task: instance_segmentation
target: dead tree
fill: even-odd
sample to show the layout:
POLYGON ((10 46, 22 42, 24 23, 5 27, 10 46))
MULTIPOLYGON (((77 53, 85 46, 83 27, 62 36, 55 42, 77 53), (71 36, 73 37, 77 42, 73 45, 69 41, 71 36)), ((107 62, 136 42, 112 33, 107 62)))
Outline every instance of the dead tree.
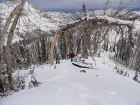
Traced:
POLYGON ((78 21, 71 24, 69 24, 63 27, 57 32, 56 32, 52 42, 50 55, 50 59, 52 66, 54 62, 54 48, 58 39, 60 36, 61 34, 62 36, 62 33, 69 29, 70 29, 78 25, 82 22, 86 21, 86 17, 85 19, 82 19, 78 21))
POLYGON ((7 57, 6 56, 7 60, 6 62, 7 64, 7 72, 9 76, 8 77, 9 82, 10 86, 10 89, 13 90, 14 90, 14 88, 12 80, 12 76, 11 63, 11 46, 12 40, 14 33, 14 31, 18 22, 18 20, 22 11, 22 8, 20 8, 16 15, 16 16, 10 30, 8 37, 6 49, 6 53, 7 57))
MULTIPOLYGON (((3 46, 5 39, 6 34, 10 24, 15 15, 16 15, 13 25, 11 27, 8 40, 10 42, 6 43, 10 46, 12 39, 13 33, 18 20, 20 14, 26 1, 27 0, 22 0, 20 4, 17 6, 15 8, 11 13, 6 22, 3 29, 1 34, 0 37, 0 72, 2 69, 2 58, 3 46)), ((10 66, 11 66, 9 61, 8 64, 9 62, 8 67, 9 71, 8 69, 9 78, 10 88, 11 90, 15 90, 14 89, 12 85, 12 78, 11 74, 9 70, 11 69, 10 66)), ((0 84, 2 84, 2 74, 0 74, 0 84)), ((7 51, 9 54, 9 47, 7 47, 7 51)), ((8 58, 7 61, 12 60, 7 57, 8 58)))
MULTIPOLYGON (((94 27, 91 28, 96 29, 98 28, 96 27, 102 27, 102 26, 106 27, 113 26, 118 26, 118 25, 122 26, 126 26, 130 28, 131 29, 133 29, 133 24, 131 22, 127 24, 123 23, 120 23, 119 20, 115 21, 114 21, 109 22, 111 21, 107 18, 104 18, 107 16, 103 17, 105 16, 97 18, 92 18, 86 19, 88 18, 82 19, 73 23, 67 25, 63 27, 57 32, 56 33, 53 39, 51 49, 51 57, 50 58, 52 66, 54 61, 54 55, 53 57, 54 53, 54 46, 55 46, 58 39, 62 33, 63 32, 65 32, 67 30, 77 26, 81 24, 85 24, 89 23, 94 24, 94 27)), ((102 36, 102 37, 104 41, 105 36, 102 36)), ((108 31, 109 30, 105 31, 108 32, 108 31)), ((107 35, 106 32, 105 35, 107 35)), ((133 30, 128 30, 131 31, 133 30)), ((114 19, 113 17, 112 19, 114 19)))
MULTIPOLYGON (((132 30, 133 26, 132 23, 124 24, 119 23, 118 20, 114 18, 111 19, 116 20, 117 20, 117 21, 109 21, 108 18, 107 18, 103 16, 103 18, 96 17, 88 19, 87 20, 87 16, 85 19, 81 19, 78 21, 74 22, 70 24, 66 24, 68 25, 62 27, 61 29, 56 32, 52 42, 50 56, 50 61, 52 66, 54 63, 54 48, 58 39, 62 34, 63 33, 68 30, 77 26, 82 25, 80 24, 85 24, 89 23, 93 24, 93 28, 92 26, 93 29, 98 29, 98 27, 102 27, 103 26, 107 27, 112 26, 125 25, 123 26, 131 27, 132 30)), ((124 9, 130 5, 130 3, 134 0, 130 0, 127 4, 123 5, 121 1, 117 11, 113 14, 113 17, 114 17, 124 9)), ((109 3, 109 0, 107 0, 104 12, 104 15, 106 15, 106 11, 105 13, 107 7, 109 3)), ((107 36, 108 31, 108 30, 106 31, 107 33, 104 34, 104 36, 100 35, 101 38, 102 36, 102 40, 105 40, 106 34, 107 36)), ((85 6, 83 3, 83 8, 85 8, 85 6)))
POLYGON ((134 0, 130 0, 129 2, 125 3, 125 5, 124 5, 122 0, 121 1, 117 10, 113 15, 113 17, 117 18, 115 17, 122 11, 128 7, 134 0))
POLYGON ((104 8, 104 15, 106 15, 106 12, 109 2, 110 4, 110 0, 107 0, 107 1, 104 8))

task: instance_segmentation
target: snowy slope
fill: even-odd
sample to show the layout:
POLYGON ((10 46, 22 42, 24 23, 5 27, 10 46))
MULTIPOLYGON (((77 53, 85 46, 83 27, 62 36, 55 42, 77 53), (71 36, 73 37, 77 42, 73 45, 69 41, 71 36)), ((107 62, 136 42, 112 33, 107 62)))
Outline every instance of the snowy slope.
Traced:
MULTIPOLYGON (((65 60, 61 61, 61 63, 57 65, 56 69, 51 69, 53 68, 49 65, 45 65, 41 66, 35 68, 35 75, 37 80, 42 83, 39 87, 35 88, 34 87, 29 89, 30 90, 23 90, 8 97, 6 97, 2 99, 0 99, 0 105, 140 105, 140 84, 132 80, 133 77, 135 72, 131 70, 129 70, 124 67, 119 67, 128 71, 130 76, 129 77, 120 75, 116 73, 117 72, 112 69, 114 68, 116 64, 109 60, 108 59, 105 54, 100 58, 95 58, 96 60, 96 68, 100 68, 98 70, 94 69, 84 69, 76 67, 71 64, 70 60, 65 60), (86 73, 81 73, 80 70, 86 70, 86 73)), ((29 72, 26 70, 20 72, 20 75, 26 74, 29 72)), ((93 63, 91 57, 88 61, 93 63)))
MULTIPOLYGON (((27 35, 32 34, 29 36, 34 37, 35 37, 41 34, 47 33, 51 33, 50 34, 54 31, 56 31, 59 27, 60 26, 68 23, 75 20, 78 16, 78 14, 74 13, 68 13, 68 14, 56 12, 49 12, 47 13, 43 11, 36 9, 30 4, 27 2, 26 2, 21 16, 17 25, 17 30, 15 30, 14 40, 16 41, 20 39, 21 35, 23 38, 26 37, 31 38, 27 35), (40 31, 41 29, 41 33, 40 31)), ((1 11, 0 12, 0 16, 2 19, 2 27, 3 27, 6 21, 6 20, 10 14, 13 9, 20 3, 18 2, 13 2, 8 1, 0 3, 0 7, 1 11)))

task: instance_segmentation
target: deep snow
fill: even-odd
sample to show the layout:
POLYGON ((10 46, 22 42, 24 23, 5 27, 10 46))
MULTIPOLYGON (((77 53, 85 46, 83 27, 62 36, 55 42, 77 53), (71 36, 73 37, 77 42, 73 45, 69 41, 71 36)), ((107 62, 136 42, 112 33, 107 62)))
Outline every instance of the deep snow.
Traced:
MULTIPOLYGON (((43 65, 35 68, 35 76, 38 81, 42 83, 39 87, 34 87, 27 90, 23 90, 8 97, 7 97, 0 99, 0 105, 140 105, 140 84, 132 80, 133 77, 135 73, 133 70, 127 70, 126 68, 122 68, 128 71, 130 76, 128 77, 117 74, 115 70, 112 69, 117 65, 107 58, 106 53, 105 55, 101 55, 103 56, 99 58, 96 57, 96 68, 100 68, 98 70, 94 69, 84 69, 76 67, 71 64, 70 60, 62 60, 61 63, 56 65, 56 69, 51 69, 53 68, 49 65, 43 65), (81 73, 80 70, 86 70, 86 73, 81 73)), ((24 70, 20 72, 20 75, 26 74, 30 71, 28 70, 24 70)), ((87 61, 94 63, 90 57, 87 61)))

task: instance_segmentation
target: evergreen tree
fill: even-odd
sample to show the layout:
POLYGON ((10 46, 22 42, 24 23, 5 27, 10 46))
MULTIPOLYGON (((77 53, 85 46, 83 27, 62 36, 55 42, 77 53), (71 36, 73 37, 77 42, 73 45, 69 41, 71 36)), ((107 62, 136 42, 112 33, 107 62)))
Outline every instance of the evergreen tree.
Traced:
POLYGON ((106 47, 105 50, 107 53, 108 49, 108 43, 106 43, 106 47))
POLYGON ((27 48, 22 45, 20 47, 21 56, 22 62, 25 68, 28 68, 30 64, 31 60, 30 62, 30 53, 28 49, 29 48, 27 48))
POLYGON ((41 49, 42 55, 41 53, 42 58, 41 56, 42 60, 42 63, 45 63, 47 58, 46 53, 46 49, 44 37, 43 37, 41 41, 41 49))
POLYGON ((61 59, 65 59, 66 57, 66 41, 63 34, 62 34, 60 38, 60 49, 61 59))
POLYGON ((37 44, 37 60, 38 64, 39 64, 43 63, 41 62, 41 58, 40 45, 39 39, 38 37, 37 44))
POLYGON ((60 56, 59 51, 58 53, 56 46, 55 49, 55 56, 54 56, 56 59, 56 64, 59 64, 60 62, 60 56))
POLYGON ((115 49, 115 44, 114 42, 113 51, 113 52, 117 51, 115 49))
MULTIPOLYGON (((2 31, 2 14, 0 12, 0 35, 2 31)), ((0 8, 1 10, 1 6, 0 8)))

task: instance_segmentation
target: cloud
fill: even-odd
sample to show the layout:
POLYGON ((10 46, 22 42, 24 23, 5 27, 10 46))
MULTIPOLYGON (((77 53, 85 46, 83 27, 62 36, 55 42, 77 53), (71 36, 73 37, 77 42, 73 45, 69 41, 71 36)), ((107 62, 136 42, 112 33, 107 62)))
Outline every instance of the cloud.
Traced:
MULTIPOLYGON (((26 0, 30 2, 35 6, 37 6, 41 9, 55 9, 53 10, 58 9, 80 9, 82 8, 82 4, 85 3, 87 9, 98 8, 104 8, 105 2, 108 0, 26 0)), ((109 6, 113 8, 114 8, 118 7, 121 0, 110 0, 110 2, 109 6)), ((131 7, 135 8, 140 7, 140 0, 134 0, 131 6, 131 7)), ((123 0, 124 3, 128 2, 130 0, 123 0)), ((4 1, 5 0, 0 0, 0 1, 4 1)))
POLYGON ((78 9, 82 8, 82 5, 84 2, 87 8, 92 8, 96 6, 98 3, 98 5, 102 5, 103 1, 102 3, 102 0, 99 0, 98 2, 91 0, 68 0, 70 1, 62 0, 56 0, 58 1, 52 0, 46 0, 48 1, 44 0, 37 0, 37 2, 39 6, 39 7, 49 9, 56 9, 54 8, 59 9, 63 9, 67 8, 70 9, 68 8, 78 9))
MULTIPOLYGON (((106 0, 95 0, 97 1, 93 0, 36 0, 36 1, 40 8, 45 9, 78 9, 82 8, 82 4, 85 3, 86 7, 91 9, 92 8, 103 8, 105 4, 106 0)), ((119 6, 119 2, 122 0, 111 0, 109 6, 112 7, 117 7, 119 6)), ((140 5, 140 0, 134 0, 133 4, 132 2, 132 7, 139 7, 140 5)), ((123 0, 124 3, 129 1, 127 0, 123 0)), ((31 0, 33 1, 35 0, 31 0)))

